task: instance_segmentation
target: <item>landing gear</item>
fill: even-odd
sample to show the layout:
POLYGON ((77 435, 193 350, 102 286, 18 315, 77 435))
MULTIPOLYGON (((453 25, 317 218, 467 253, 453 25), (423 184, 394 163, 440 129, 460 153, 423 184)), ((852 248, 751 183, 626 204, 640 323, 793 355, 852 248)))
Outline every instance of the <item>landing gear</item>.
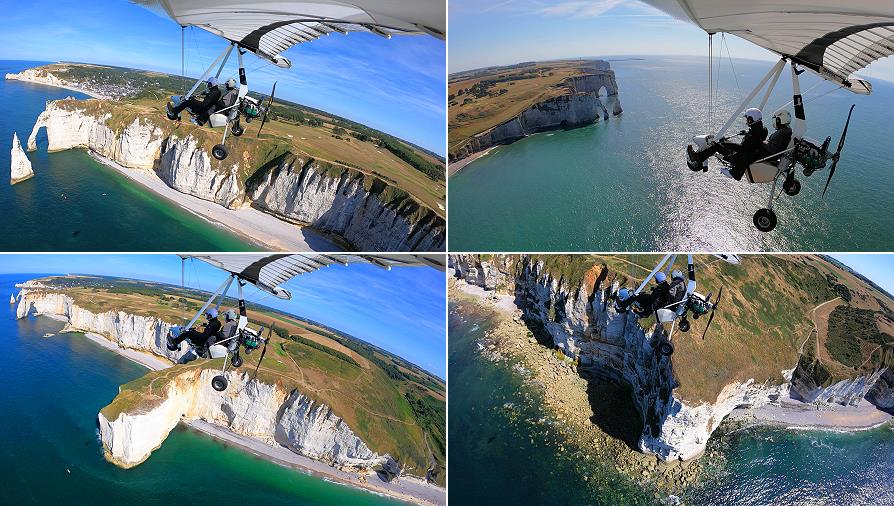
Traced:
POLYGON ((228 386, 228 380, 222 375, 218 375, 213 378, 211 383, 213 388, 217 391, 221 392, 225 390, 228 386))
POLYGON ((690 323, 686 318, 682 318, 679 324, 679 329, 683 332, 688 332, 690 329, 690 323))
POLYGON ((777 223, 777 218, 774 211, 771 209, 766 208, 758 210, 754 215, 753 222, 757 229, 763 232, 768 232, 773 230, 777 223))
POLYGON ((232 129, 231 131, 233 135, 238 137, 242 135, 244 133, 244 129, 240 124, 239 120, 237 119, 233 124, 232 129))
POLYGON ((784 181, 782 186, 783 190, 786 194, 790 196, 794 196, 799 193, 801 188, 801 184, 797 179, 791 178, 784 181))
POLYGON ((658 343, 657 348, 658 353, 663 356, 671 356, 674 351, 674 347, 668 340, 663 340, 658 343))
POLYGON ((226 147, 222 144, 217 144, 212 149, 212 155, 215 159, 219 160, 223 160, 227 158, 228 154, 226 147))
POLYGON ((234 352, 234 353, 233 357, 231 361, 231 362, 233 366, 238 368, 239 367, 243 364, 243 360, 240 355, 238 349, 234 352))

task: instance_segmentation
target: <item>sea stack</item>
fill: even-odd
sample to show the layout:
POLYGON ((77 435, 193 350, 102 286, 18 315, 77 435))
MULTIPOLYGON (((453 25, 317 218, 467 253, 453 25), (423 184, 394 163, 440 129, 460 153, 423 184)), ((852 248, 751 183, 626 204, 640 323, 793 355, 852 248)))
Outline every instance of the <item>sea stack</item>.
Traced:
POLYGON ((11 294, 10 303, 11 304, 15 304, 16 300, 15 294, 11 294))
POLYGON ((30 178, 34 175, 30 161, 27 157, 21 145, 16 133, 14 132, 11 154, 11 176, 10 183, 15 184, 30 178))

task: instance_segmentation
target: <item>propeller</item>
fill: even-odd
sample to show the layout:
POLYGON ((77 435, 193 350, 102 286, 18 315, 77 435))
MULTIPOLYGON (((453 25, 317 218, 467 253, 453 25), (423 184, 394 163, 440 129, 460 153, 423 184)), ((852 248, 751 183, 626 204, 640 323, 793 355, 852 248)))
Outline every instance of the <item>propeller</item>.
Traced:
POLYGON ((273 103, 275 95, 275 91, 277 82, 275 82, 272 89, 267 105, 264 109, 264 111, 261 124, 258 131, 257 137, 259 137, 263 128, 265 123, 266 123, 269 111, 273 103))
POLYGON ((840 157, 840 154, 844 145, 847 132, 852 113, 855 106, 853 103, 850 108, 846 123, 839 141, 838 147, 836 152, 833 156, 833 162, 831 166, 828 178, 822 195, 823 199, 833 176, 840 157))
POLYGON ((708 330, 713 320, 717 306, 718 306, 722 296, 723 291, 723 287, 721 286, 718 292, 717 298, 715 302, 712 307, 711 313, 702 336, 703 340, 705 339, 708 330))

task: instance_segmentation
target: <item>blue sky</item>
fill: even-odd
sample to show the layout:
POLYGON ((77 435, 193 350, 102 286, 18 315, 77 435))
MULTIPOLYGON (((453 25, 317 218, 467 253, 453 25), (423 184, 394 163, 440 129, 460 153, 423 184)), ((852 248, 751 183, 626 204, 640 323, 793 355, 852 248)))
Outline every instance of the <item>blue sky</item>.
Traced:
POLYGON ((874 282, 890 293, 894 295, 894 255, 890 254, 858 254, 848 253, 846 254, 836 254, 831 256, 854 269, 856 271, 874 282))
MULTIPOLYGON (((296 277, 282 285, 293 293, 293 298, 288 301, 280 300, 250 286, 246 286, 245 301, 260 303, 334 327, 385 349, 414 363, 444 379, 446 372, 446 282, 444 273, 429 267, 411 267, 393 268, 389 271, 372 265, 352 264, 348 266, 335 265, 296 277)), ((156 281, 181 285, 181 261, 177 255, 97 255, 61 254, 33 255, 3 255, 0 261, 0 273, 74 273, 108 275, 156 281)), ((186 286, 212 291, 218 287, 226 277, 221 271, 198 260, 186 262, 186 286)), ((235 286, 229 294, 236 295, 235 286)))
MULTIPOLYGON (((250 89, 265 93, 278 81, 277 94, 289 100, 331 112, 392 134, 444 155, 446 134, 445 42, 430 36, 396 36, 389 40, 372 34, 352 33, 344 36, 336 34, 293 47, 284 53, 293 61, 293 69, 279 69, 249 54, 245 56, 250 89)), ((3 27, 0 31, 0 59, 55 61, 62 60, 98 63, 155 70, 178 74, 181 70, 181 29, 174 22, 124 0, 0 0, 0 10, 3 14, 3 27)), ((187 74, 198 77, 226 46, 225 41, 200 29, 186 28, 187 74)), ((237 71, 233 54, 232 74, 237 71)))
MULTIPOLYGON (((476 0, 449 0, 449 72, 535 60, 545 60, 570 57, 625 55, 703 55, 707 58, 707 34, 696 26, 674 19, 660 11, 635 0, 496 0, 487 4, 476 0)), ((730 53, 735 58, 775 60, 774 54, 739 38, 726 35, 730 53)), ((894 80, 894 59, 889 57, 871 65, 864 73, 867 77, 894 80)), ((719 38, 715 36, 715 53, 719 38)))

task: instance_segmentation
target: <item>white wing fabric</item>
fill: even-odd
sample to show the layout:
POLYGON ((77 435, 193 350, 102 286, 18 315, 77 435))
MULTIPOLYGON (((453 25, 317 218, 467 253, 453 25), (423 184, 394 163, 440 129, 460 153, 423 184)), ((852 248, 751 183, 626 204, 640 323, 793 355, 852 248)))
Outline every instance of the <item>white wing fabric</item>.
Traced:
POLYGON ((293 45, 313 40, 333 32, 344 33, 355 31, 366 31, 389 37, 393 34, 417 34, 426 33, 442 39, 446 38, 446 3, 442 0, 349 0, 345 1, 327 0, 255 0, 130 0, 135 3, 167 16, 182 26, 196 26, 235 43, 283 68, 290 68, 291 62, 280 54, 293 45))
POLYGON ((262 290, 283 299, 291 299, 291 294, 279 285, 300 274, 311 272, 330 265, 360 263, 372 264, 389 269, 395 266, 429 266, 445 271, 445 255, 428 255, 406 254, 380 255, 337 254, 333 255, 308 253, 310 254, 231 254, 186 256, 182 258, 195 258, 236 275, 241 279, 250 283, 262 290))
POLYGON ((874 61, 894 54, 894 0, 641 0, 677 18, 694 23, 708 33, 731 33, 783 56, 856 93, 867 94, 872 90, 869 83, 850 76, 874 61))

